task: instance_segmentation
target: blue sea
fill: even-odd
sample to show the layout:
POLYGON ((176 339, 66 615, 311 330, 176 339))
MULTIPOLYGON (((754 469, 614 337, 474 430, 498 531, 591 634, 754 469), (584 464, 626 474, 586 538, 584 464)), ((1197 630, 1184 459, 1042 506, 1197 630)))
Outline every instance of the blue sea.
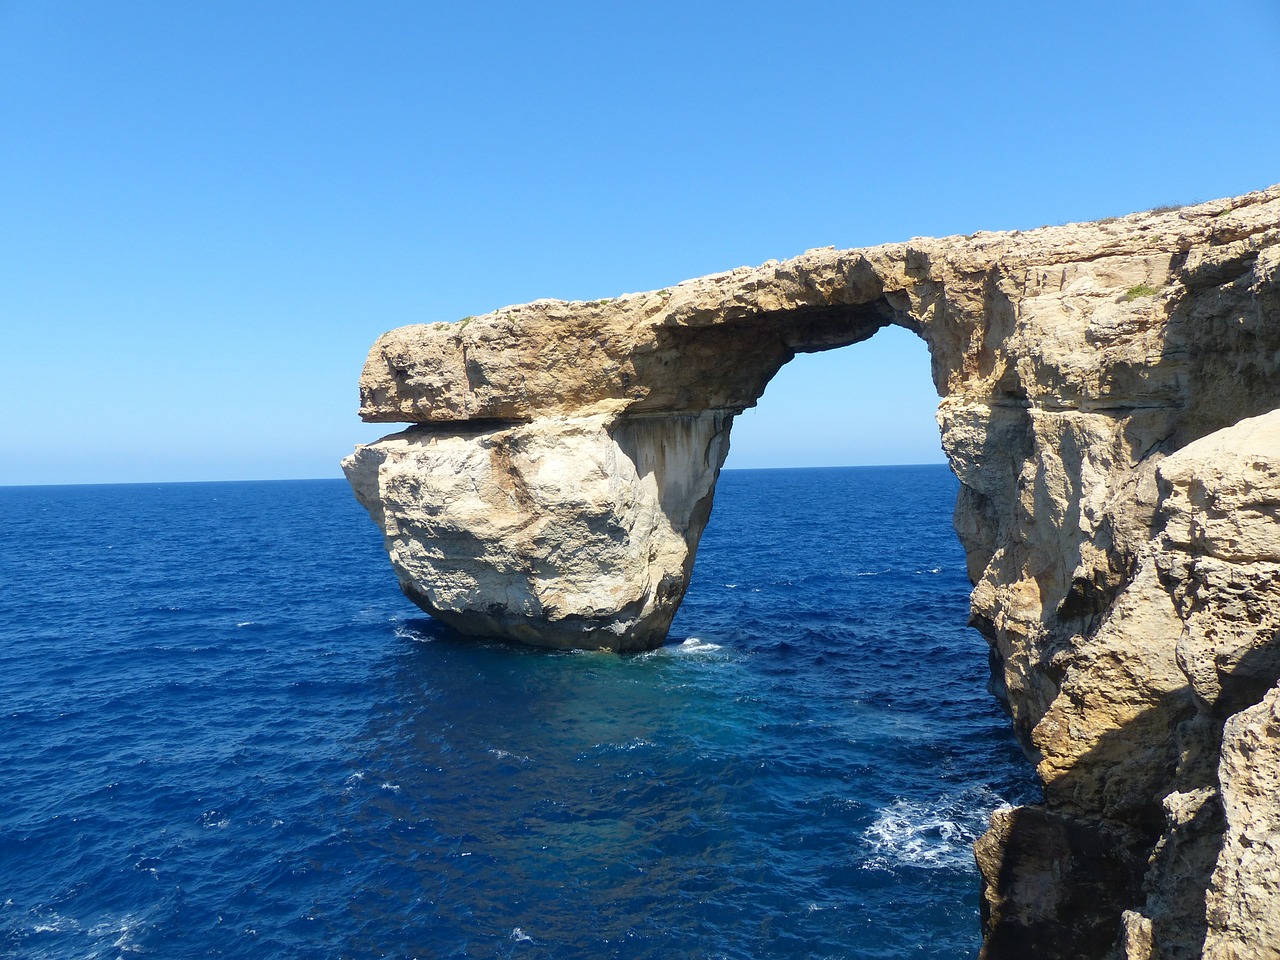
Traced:
POLYGON ((966 626, 968 581, 950 519, 957 483, 944 466, 724 472, 691 587, 666 647, 648 654, 563 653, 461 638, 427 618, 399 594, 377 530, 341 480, 320 481, 0 488, 0 955, 16 958, 750 958, 946 958, 973 956, 979 944, 978 881, 970 848, 992 808, 1035 799, 1030 772, 987 685, 986 642, 966 626))

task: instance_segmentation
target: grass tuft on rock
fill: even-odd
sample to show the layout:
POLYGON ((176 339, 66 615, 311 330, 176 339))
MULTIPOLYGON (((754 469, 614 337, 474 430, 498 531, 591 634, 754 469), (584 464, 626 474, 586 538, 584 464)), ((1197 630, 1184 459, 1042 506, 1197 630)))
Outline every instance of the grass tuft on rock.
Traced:
POLYGON ((1130 287, 1120 298, 1120 302, 1128 302, 1143 297, 1156 296, 1159 292, 1158 288, 1152 286, 1144 282, 1130 287))

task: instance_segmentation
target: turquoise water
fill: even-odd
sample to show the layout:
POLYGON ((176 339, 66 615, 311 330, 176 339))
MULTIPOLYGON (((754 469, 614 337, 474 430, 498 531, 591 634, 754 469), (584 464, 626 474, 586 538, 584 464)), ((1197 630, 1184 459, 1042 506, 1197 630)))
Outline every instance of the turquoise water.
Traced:
POLYGON ((461 639, 423 616, 398 593, 376 530, 340 481, 0 489, 0 693, 5 737, 0 749, 0 950, 11 957, 708 957, 958 957, 977 953, 977 880, 969 847, 992 807, 1031 798, 1030 773, 986 689, 986 643, 966 626, 968 581, 950 523, 956 481, 941 467, 725 472, 688 597, 663 650, 634 656, 562 653, 461 639))

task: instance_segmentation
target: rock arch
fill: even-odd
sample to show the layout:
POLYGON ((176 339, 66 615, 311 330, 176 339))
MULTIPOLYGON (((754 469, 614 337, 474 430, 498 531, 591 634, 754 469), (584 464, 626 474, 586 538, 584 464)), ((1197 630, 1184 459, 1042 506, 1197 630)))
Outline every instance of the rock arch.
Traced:
POLYGON ((635 314, 643 317, 643 340, 627 342, 616 329, 586 333, 568 312, 575 306, 543 302, 503 320, 500 339, 491 335, 488 316, 468 325, 398 330, 381 339, 361 385, 367 408, 395 407, 399 414, 450 409, 450 420, 425 423, 357 451, 346 468, 361 499, 380 513, 394 568, 406 593, 428 612, 464 631, 559 647, 639 650, 661 645, 687 585, 735 416, 756 401, 773 375, 798 352, 858 343, 892 320, 883 295, 864 303, 786 307, 708 324, 670 322, 687 298, 678 287, 673 294, 641 295, 636 311, 627 297, 589 310, 635 332, 635 314), (423 364, 422 342, 440 343, 441 353, 423 364), (446 396, 449 383, 465 384, 465 395, 446 396), (590 398, 570 407, 564 396, 590 398), (450 380, 444 371, 462 371, 462 380, 450 380))
POLYGON ((360 384, 363 419, 413 424, 343 461, 355 493, 381 527, 402 589, 425 610, 463 631, 550 645, 638 649, 661 644, 687 584, 735 415, 756 401, 771 376, 795 354, 857 343, 891 322, 917 332, 929 346, 945 455, 962 483, 955 519, 973 581, 972 620, 991 642, 994 681, 1045 784, 1046 806, 1004 815, 978 847, 987 893, 988 957, 1011 956, 1033 943, 1036 956, 1099 957, 1117 943, 1126 956, 1272 956, 1247 950, 1280 902, 1264 902, 1257 917, 1214 906, 1213 893, 1249 882, 1217 855, 1231 849, 1233 807, 1216 772, 1230 757, 1221 719, 1261 705, 1280 677, 1275 647, 1280 594, 1280 541, 1272 498, 1279 503, 1280 430, 1243 423, 1248 440, 1204 440, 1219 449, 1258 448, 1225 468, 1178 451, 1280 406, 1280 187, 1243 197, 1087 224, 899 243, 858 250, 827 249, 607 301, 538 301, 451 324, 404 327, 382 336, 371 350, 360 384), (1250 553, 1205 544, 1203 511, 1214 490, 1234 505, 1235 540, 1264 545, 1250 553), (1224 690, 1253 692, 1228 703, 1224 690))

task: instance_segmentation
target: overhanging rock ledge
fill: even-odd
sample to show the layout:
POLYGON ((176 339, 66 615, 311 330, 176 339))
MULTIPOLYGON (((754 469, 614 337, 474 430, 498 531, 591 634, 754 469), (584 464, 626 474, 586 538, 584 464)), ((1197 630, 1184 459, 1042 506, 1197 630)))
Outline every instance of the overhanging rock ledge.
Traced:
POLYGON ((900 243, 855 250, 822 250, 604 302, 537 301, 450 324, 415 325, 388 332, 374 344, 359 384, 363 419, 413 425, 357 451, 342 464, 357 496, 381 528, 401 587, 421 608, 463 631, 555 646, 638 650, 661 644, 685 590, 736 414, 757 401, 772 375, 794 355, 858 343, 890 323, 915 331, 930 348, 944 450, 962 485, 954 517, 973 581, 972 621, 990 641, 993 681, 1045 786, 1045 805, 1000 813, 977 849, 984 880, 985 957, 1280 958, 1280 640, 1280 237, 1280 186, 1241 197, 1083 224, 900 243))

